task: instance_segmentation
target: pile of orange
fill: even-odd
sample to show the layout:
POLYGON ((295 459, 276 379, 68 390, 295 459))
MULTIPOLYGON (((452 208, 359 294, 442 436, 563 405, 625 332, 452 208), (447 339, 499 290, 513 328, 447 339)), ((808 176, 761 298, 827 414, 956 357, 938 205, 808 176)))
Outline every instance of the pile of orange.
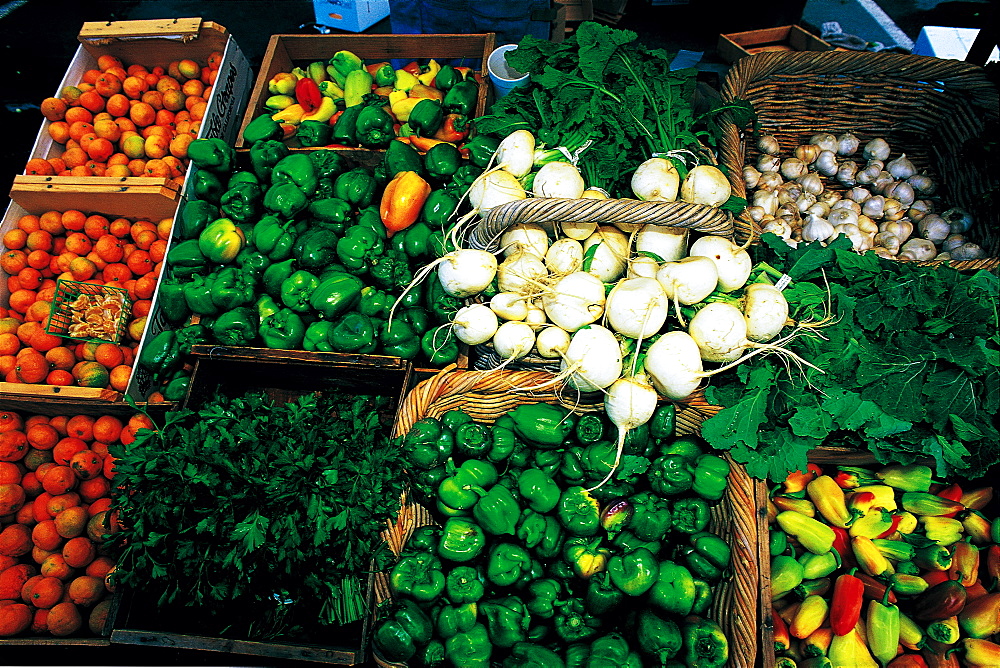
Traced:
POLYGON ((30 634, 61 636, 101 633, 111 606, 115 562, 107 553, 105 542, 120 528, 110 495, 115 460, 108 452, 108 445, 131 442, 139 428, 154 428, 147 416, 138 413, 125 422, 114 416, 52 416, 34 415, 24 418, 13 410, 0 412, 0 637, 30 634))
POLYGON ((77 210, 24 215, 2 238, 5 249, 0 256, 0 269, 7 275, 8 301, 0 306, 0 379, 7 382, 107 388, 123 392, 127 387, 132 370, 134 357, 150 308, 167 246, 172 220, 167 218, 157 222, 89 215, 77 210), (132 303, 131 319, 124 337, 119 343, 78 342, 47 333, 57 282, 61 279, 125 288, 132 303))
POLYGON ((33 157, 26 165, 25 174, 69 176, 151 177, 181 179, 185 170, 188 144, 197 137, 222 58, 222 52, 213 52, 203 66, 193 60, 183 59, 149 69, 140 64, 125 65, 115 56, 103 55, 98 58, 97 67, 86 71, 77 86, 66 86, 58 97, 45 98, 40 105, 42 113, 50 122, 47 131, 53 141, 64 146, 61 154, 47 159, 33 157))

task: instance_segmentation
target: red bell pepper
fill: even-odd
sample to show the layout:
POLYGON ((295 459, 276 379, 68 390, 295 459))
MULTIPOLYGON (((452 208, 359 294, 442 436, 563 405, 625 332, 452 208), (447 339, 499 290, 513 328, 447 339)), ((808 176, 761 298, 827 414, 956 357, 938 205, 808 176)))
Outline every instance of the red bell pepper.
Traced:
POLYGON ((304 77, 296 82, 295 93, 296 102, 301 105, 306 115, 318 109, 322 101, 322 94, 316 82, 311 77, 304 77))
POLYGON ((419 64, 415 61, 412 61, 409 63, 400 69, 402 69, 416 76, 422 73, 422 70, 419 64))
POLYGON ((896 532, 902 518, 902 516, 895 513, 891 515, 891 523, 888 529, 883 532, 876 537, 878 538, 887 538, 896 532))
POLYGON ((856 576, 863 584, 864 588, 864 598, 871 600, 882 600, 888 591, 888 602, 894 604, 898 601, 895 592, 888 588, 885 583, 875 578, 863 573, 857 573, 856 576))
POLYGON ((929 640, 921 652, 929 668, 961 668, 957 652, 958 648, 929 640))
POLYGON ((788 650, 790 645, 790 637, 788 628, 786 623, 776 609, 772 608, 773 635, 774 641, 774 649, 777 654, 788 650))
POLYGON ((851 569, 851 571, 840 575, 835 582, 829 617, 834 635, 843 636, 853 631, 860 618, 864 597, 864 583, 854 574, 857 569, 851 569))
MULTIPOLYGON (((956 482, 950 485, 937 492, 937 496, 952 501, 960 502, 963 495, 962 489, 956 482)), ((955 517, 958 513, 958 511, 941 516, 945 517, 955 517)))
POLYGON ((966 587, 967 595, 967 603, 988 594, 987 590, 978 578, 973 584, 966 587))
POLYGON ((974 584, 978 576, 980 561, 980 556, 978 548, 974 547, 968 539, 953 544, 952 563, 947 572, 949 579, 958 579, 965 588, 974 584))
POLYGON ((931 587, 951 579, 946 568, 945 570, 932 570, 921 573, 920 575, 928 584, 931 587))
POLYGON ((469 123, 467 118, 460 114, 447 114, 438 130, 434 133, 433 138, 448 142, 457 143, 461 142, 469 135, 469 123))
POLYGON ((851 545, 851 538, 847 529, 836 527, 830 527, 833 529, 835 536, 833 547, 840 556, 842 563, 846 566, 854 566, 856 563, 851 545))
POLYGON ((328 123, 331 127, 335 126, 337 121, 343 113, 343 110, 339 110, 334 113, 329 120, 328 123))

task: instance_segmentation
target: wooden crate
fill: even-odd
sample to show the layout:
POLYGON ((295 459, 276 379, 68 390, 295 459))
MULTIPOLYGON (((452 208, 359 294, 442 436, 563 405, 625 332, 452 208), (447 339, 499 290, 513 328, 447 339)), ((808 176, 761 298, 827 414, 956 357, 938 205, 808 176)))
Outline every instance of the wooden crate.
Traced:
POLYGON ((728 34, 720 34, 717 46, 718 55, 724 60, 731 63, 745 56, 761 52, 778 51, 827 51, 835 49, 832 45, 795 24, 728 34))
MULTIPOLYGON (((209 98, 198 137, 218 137, 232 144, 238 121, 248 98, 252 82, 252 73, 249 62, 224 26, 197 18, 166 19, 84 23, 78 36, 80 44, 54 96, 58 97, 63 87, 79 83, 87 70, 95 68, 100 55, 114 55, 126 64, 139 63, 151 68, 157 66, 166 67, 171 61, 188 58, 205 65, 209 55, 216 51, 224 53, 216 83, 209 98)), ((76 189, 103 189, 106 193, 117 187, 156 184, 181 192, 186 186, 187 178, 175 179, 132 177, 76 177, 66 176, 40 177, 20 174, 15 177, 12 192, 37 190, 49 185, 60 185, 76 189)), ((43 120, 29 158, 48 158, 57 155, 57 146, 48 133, 49 120, 43 120)))
MULTIPOLYGON (((155 223, 165 218, 174 218, 177 209, 178 193, 160 184, 126 185, 106 191, 98 187, 79 191, 65 184, 53 184, 47 190, 16 191, 0 224, 0 236, 17 227, 17 221, 25 214, 39 215, 49 210, 62 211, 74 209, 90 214, 100 214, 110 218, 124 217, 133 220, 148 220, 155 223)), ((0 394, 7 396, 21 396, 38 401, 76 401, 81 400, 118 401, 122 399, 122 393, 110 389, 0 382, 0 394)), ((10 296, 5 273, 0 270, 0 303, 6 305, 10 296)), ((151 318, 147 318, 147 324, 142 340, 148 339, 151 318)), ((141 402, 145 397, 127 390, 127 394, 141 402)), ((130 389, 137 375, 133 372, 130 389)))
MULTIPOLYGON (((193 347, 195 366, 185 407, 193 408, 217 391, 230 395, 263 390, 275 401, 286 401, 331 387, 353 390, 360 394, 373 394, 392 397, 393 403, 383 420, 386 424, 393 421, 410 383, 411 368, 409 363, 398 358, 381 356, 353 356, 357 358, 380 357, 382 364, 373 367, 368 360, 346 360, 352 356, 278 350, 229 348, 203 345, 193 347)), ((205 636, 178 627, 162 628, 171 624, 156 617, 156 606, 142 600, 141 591, 126 592, 123 615, 111 634, 111 643, 155 647, 166 647, 251 656, 270 661, 305 661, 335 665, 356 665, 364 663, 367 657, 371 615, 345 628, 342 635, 332 636, 330 645, 285 641, 265 642, 205 636)), ((370 611, 374 610, 374 578, 369 577, 367 597, 370 611)))
POLYGON ((593 0, 555 0, 557 4, 564 6, 566 10, 565 22, 579 22, 592 20, 594 16, 594 5, 593 0))
MULTIPOLYGON (((756 482, 748 476, 744 467, 726 457, 732 469, 724 498, 712 508, 709 529, 727 541, 732 549, 732 577, 715 585, 713 603, 707 616, 718 621, 729 639, 729 666, 736 668, 753 668, 756 664, 759 631, 758 606, 760 581, 759 564, 759 519, 756 503, 756 482)), ((470 371, 444 371, 417 384, 408 394, 398 413, 394 435, 404 435, 417 420, 426 417, 439 417, 450 409, 465 410, 475 421, 491 424, 500 416, 522 404, 558 401, 551 388, 552 374, 542 371, 496 371, 486 374, 470 371)), ((398 557, 413 530, 436 521, 429 510, 407 496, 402 504, 397 524, 382 534, 390 548, 398 557)), ((696 408, 682 411, 678 416, 676 434, 697 433, 698 425, 717 410, 702 401, 696 408)), ((392 598, 386 574, 376 574, 375 595, 380 604, 392 598)), ((405 668, 405 663, 389 662, 374 654, 377 665, 383 668, 405 668)), ((576 405, 583 411, 602 410, 601 404, 585 401, 576 405)))
MULTIPOLYGON (((495 33, 480 34, 434 34, 412 35, 407 34, 335 35, 300 35, 278 34, 271 37, 235 143, 236 148, 249 148, 242 138, 243 128, 264 111, 264 103, 270 95, 267 89, 268 81, 277 73, 291 71, 295 65, 302 66, 314 61, 328 61, 338 50, 349 50, 367 62, 398 59, 413 60, 439 59, 460 59, 477 72, 481 81, 475 117, 485 113, 489 86, 485 68, 487 58, 495 47, 495 33)), ((294 147, 297 143, 290 139, 289 146, 294 147)))

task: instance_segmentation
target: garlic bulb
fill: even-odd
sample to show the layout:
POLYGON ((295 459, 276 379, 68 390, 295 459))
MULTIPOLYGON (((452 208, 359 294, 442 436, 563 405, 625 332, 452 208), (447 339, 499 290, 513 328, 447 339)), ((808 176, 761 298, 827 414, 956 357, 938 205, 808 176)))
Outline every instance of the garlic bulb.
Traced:
POLYGON ((777 155, 780 151, 780 145, 776 137, 769 135, 761 135, 756 144, 758 149, 763 153, 773 155, 777 155))
POLYGON ((907 212, 908 217, 915 222, 919 222, 926 214, 933 212, 933 203, 929 200, 915 200, 910 206, 907 212))
POLYGON ((835 227, 846 224, 856 226, 859 218, 859 214, 851 209, 841 207, 841 208, 834 207, 827 218, 828 222, 835 227))
POLYGON ((780 237, 787 240, 791 237, 792 231, 791 227, 783 221, 775 219, 768 222, 761 228, 763 233, 769 232, 775 234, 780 237))
POLYGON ((761 221, 765 215, 768 215, 763 207, 757 205, 753 205, 746 208, 746 212, 754 222, 761 222, 761 221))
POLYGON ((909 208, 915 199, 915 192, 911 184, 904 181, 896 181, 888 186, 885 191, 886 196, 897 200, 905 207, 909 208))
POLYGON ((933 179, 925 174, 915 174, 907 179, 908 183, 913 186, 917 193, 921 195, 932 195, 936 189, 936 184, 933 179))
POLYGON ((849 156, 854 154, 858 149, 860 145, 859 139, 849 131, 848 131, 837 137, 837 146, 836 153, 841 156, 849 156))
POLYGON ((850 210, 857 214, 861 214, 861 205, 853 200, 846 198, 841 198, 834 203, 831 207, 832 211, 843 209, 850 210))
POLYGON ((889 145, 883 138, 874 138, 864 145, 863 156, 867 159, 876 159, 884 161, 889 157, 891 150, 889 145))
POLYGON ((810 209, 817 201, 816 196, 811 193, 802 193, 796 200, 797 209, 802 213, 804 213, 810 209))
POLYGON ((808 167, 806 163, 797 158, 788 158, 781 162, 780 171, 783 177, 789 180, 794 180, 808 173, 808 167))
POLYGON ((902 259, 925 261, 933 259, 937 254, 937 250, 934 244, 927 239, 913 238, 906 241, 901 247, 898 257, 902 259))
POLYGON ((779 170, 781 162, 781 158, 775 155, 763 153, 758 157, 756 168, 762 172, 776 172, 779 170))
POLYGON ((859 203, 862 203, 872 196, 870 191, 865 188, 856 185, 845 193, 845 197, 859 203))
POLYGON ((758 190, 753 193, 752 201, 752 205, 761 207, 767 214, 774 215, 779 204, 778 197, 773 191, 763 190, 758 190))
POLYGON ((809 207, 805 213, 822 217, 826 217, 830 212, 831 208, 828 203, 817 200, 817 202, 809 207))
POLYGON ((963 208, 957 207, 952 207, 941 214, 942 218, 949 223, 953 232, 962 233, 966 232, 972 226, 973 220, 971 214, 963 208))
POLYGON ((884 247, 873 245, 872 252, 882 258, 887 259, 896 259, 893 253, 884 247))
POLYGON ((960 234, 951 234, 942 242, 941 247, 943 251, 949 252, 957 248, 965 243, 964 235, 960 234))
POLYGON ((886 197, 883 209, 883 219, 890 220, 897 220, 905 216, 907 208, 896 199, 886 197))
POLYGON ((840 163, 836 176, 837 181, 842 185, 846 187, 854 186, 856 182, 856 177, 859 167, 855 161, 850 160, 840 163))
POLYGON ((801 233, 802 240, 807 242, 820 241, 826 241, 834 235, 834 227, 825 219, 815 215, 811 215, 806 218, 801 233))
POLYGON ((967 242, 951 251, 951 258, 957 260, 972 260, 981 259, 986 256, 985 252, 979 245, 969 242, 967 242))
POLYGON ((892 234, 887 232, 878 232, 874 237, 872 246, 885 248, 892 255, 897 255, 902 245, 899 238, 892 234))
POLYGON ((871 240, 867 235, 863 234, 856 225, 846 223, 834 226, 834 230, 835 234, 842 234, 848 237, 851 241, 854 250, 862 252, 872 247, 871 240))
POLYGON ((817 146, 813 144, 804 144, 797 147, 794 152, 795 157, 807 164, 814 162, 820 153, 821 149, 817 146))
POLYGON ((821 174, 825 176, 831 177, 837 174, 840 166, 837 162, 835 152, 823 149, 813 164, 817 171, 821 174))
POLYGON ((822 181, 818 175, 814 173, 809 173, 796 180, 802 187, 804 191, 817 196, 824 192, 824 187, 822 181))
POLYGON ((798 199, 804 192, 802 186, 797 182, 792 181, 784 183, 780 188, 782 189, 791 195, 793 199, 798 199))
POLYGON ((861 213, 872 218, 881 218, 883 214, 885 201, 885 197, 880 195, 872 195, 861 204, 862 209, 861 213))
POLYGON ((774 190, 775 193, 778 198, 779 205, 782 205, 793 202, 797 199, 797 193, 794 193, 788 189, 787 184, 784 185, 774 190))
POLYGON ((856 183, 864 185, 872 184, 882 171, 880 166, 873 164, 869 164, 856 172, 855 179, 856 183))
POLYGON ((774 215, 777 217, 787 217, 796 218, 800 215, 797 206, 793 200, 780 205, 774 215))
POLYGON ((758 188, 769 190, 777 189, 784 181, 780 174, 776 171, 765 171, 760 174, 758 185, 758 188))
POLYGON ((818 146, 820 149, 833 152, 837 150, 838 146, 837 138, 832 133, 819 133, 814 135, 809 139, 808 143, 818 146))
POLYGON ((904 218, 897 221, 887 221, 879 225, 879 231, 891 234, 899 239, 901 243, 907 241, 913 233, 913 226, 912 222, 904 218))
POLYGON ((857 226, 865 233, 873 235, 879 232, 879 225, 869 217, 862 214, 858 216, 857 226))
POLYGON ((871 190, 875 193, 884 195, 887 187, 894 182, 892 175, 888 172, 882 169, 871 184, 871 190))
POLYGON ((746 187, 752 189, 757 187, 761 174, 761 172, 751 165, 746 165, 743 169, 743 177, 746 187))
POLYGON ((918 232, 921 237, 936 243, 940 243, 949 236, 952 232, 951 226, 943 217, 936 214, 927 214, 918 224, 918 232))
POLYGON ((832 190, 826 190, 819 195, 818 196, 818 201, 824 203, 829 206, 832 207, 835 203, 841 199, 841 195, 837 192, 832 190))
POLYGON ((907 179, 916 174, 917 170, 911 161, 907 158, 905 152, 898 157, 890 161, 886 164, 886 168, 896 179, 903 180, 907 179))

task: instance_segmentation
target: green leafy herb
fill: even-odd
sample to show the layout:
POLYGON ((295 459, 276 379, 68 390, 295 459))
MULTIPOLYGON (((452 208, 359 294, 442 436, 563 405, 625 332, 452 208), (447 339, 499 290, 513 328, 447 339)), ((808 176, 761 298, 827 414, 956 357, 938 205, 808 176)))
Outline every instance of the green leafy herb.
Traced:
POLYGON ((198 411, 187 410, 170 413, 159 431, 141 430, 133 444, 110 448, 116 460, 116 505, 127 528, 121 532, 118 559, 120 581, 137 589, 143 598, 174 610, 179 607, 206 632, 260 639, 282 636, 316 638, 332 625, 359 621, 366 611, 365 586, 369 572, 386 568, 390 556, 379 533, 396 518, 404 485, 406 464, 400 449, 391 443, 379 415, 387 415, 388 398, 328 391, 320 395, 308 394, 286 404, 274 404, 261 392, 234 399, 217 394, 198 411))
POLYGON ((732 371, 715 376, 707 397, 727 408, 702 425, 702 435, 715 447, 727 449, 755 476, 782 480, 789 471, 804 470, 809 449, 821 445, 846 445, 869 450, 882 462, 909 463, 921 458, 933 458, 939 477, 957 474, 970 478, 980 477, 1000 456, 1000 436, 992 419, 1000 405, 998 392, 1000 345, 998 330, 998 277, 988 272, 962 273, 946 266, 930 267, 881 259, 871 253, 861 255, 849 250, 850 242, 841 237, 825 247, 815 242, 791 249, 775 236, 766 233, 756 250, 757 258, 796 279, 784 293, 797 321, 819 321, 832 309, 833 323, 791 343, 791 349, 826 372, 810 370, 792 373, 768 358, 757 358, 732 371))

